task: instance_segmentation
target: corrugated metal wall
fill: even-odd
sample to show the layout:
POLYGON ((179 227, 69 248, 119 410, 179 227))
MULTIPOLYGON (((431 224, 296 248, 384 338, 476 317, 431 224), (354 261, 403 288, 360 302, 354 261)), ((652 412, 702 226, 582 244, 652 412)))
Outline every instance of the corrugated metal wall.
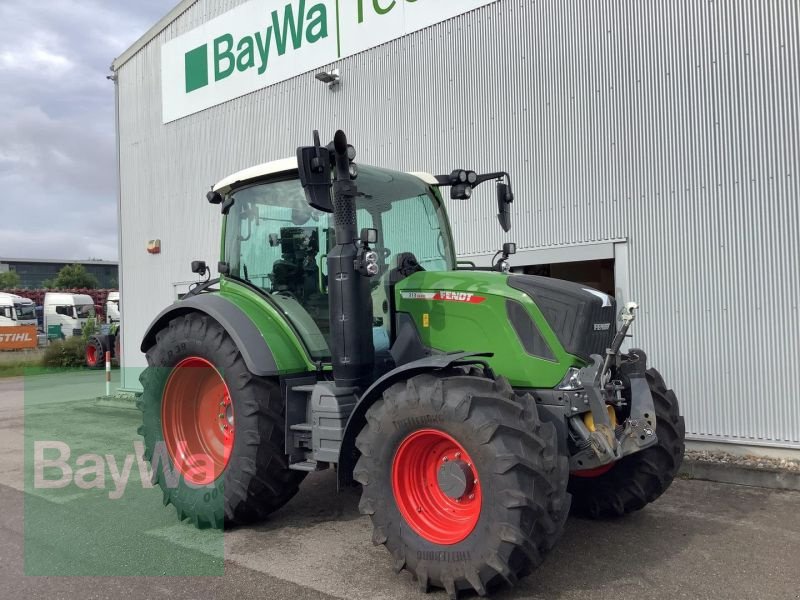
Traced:
MULTIPOLYGON (((334 93, 307 74, 164 126, 161 122, 160 45, 241 3, 237 1, 199 0, 119 71, 123 286, 126 364, 143 365, 137 344, 149 320, 175 295, 173 283, 191 279, 188 267, 192 257, 216 263, 220 217, 203 199, 211 183, 246 166, 288 155, 318 127, 327 135, 342 126, 357 146, 361 161, 403 169, 445 172, 462 165, 481 170, 508 169, 516 178, 515 228, 505 237, 494 220, 495 206, 489 189, 468 203, 448 203, 461 254, 489 253, 511 238, 523 249, 627 238, 632 295, 644 308, 635 326, 636 339, 681 396, 689 433, 699 438, 800 446, 800 403, 794 381, 800 360, 800 243, 798 117, 800 102, 800 6, 797 2, 733 0, 642 2, 638 0, 505 0, 338 63, 344 84, 334 93), (152 257, 145 252, 146 241, 161 237, 164 253, 152 257)), ((128 375, 125 386, 137 385, 128 375)))

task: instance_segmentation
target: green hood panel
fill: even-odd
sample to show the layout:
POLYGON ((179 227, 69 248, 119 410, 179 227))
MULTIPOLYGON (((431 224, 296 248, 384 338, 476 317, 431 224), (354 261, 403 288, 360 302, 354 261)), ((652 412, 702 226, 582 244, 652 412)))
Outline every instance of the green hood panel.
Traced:
POLYGON ((508 276, 500 273, 481 271, 458 271, 454 272, 419 272, 396 284, 396 311, 407 313, 413 318, 423 343, 436 350, 447 352, 461 351, 478 352, 490 352, 495 355, 487 361, 496 372, 508 378, 512 385, 522 387, 553 388, 561 381, 570 366, 583 366, 583 361, 566 352, 539 309, 529 296, 507 285, 508 276), (513 300, 523 306, 552 353, 550 361, 527 353, 509 318, 506 300, 513 300))
POLYGON ((219 295, 235 305, 248 316, 260 332, 274 356, 280 374, 287 374, 314 371, 318 368, 311 359, 300 341, 298 335, 274 305, 258 293, 241 284, 231 280, 222 278, 219 295))

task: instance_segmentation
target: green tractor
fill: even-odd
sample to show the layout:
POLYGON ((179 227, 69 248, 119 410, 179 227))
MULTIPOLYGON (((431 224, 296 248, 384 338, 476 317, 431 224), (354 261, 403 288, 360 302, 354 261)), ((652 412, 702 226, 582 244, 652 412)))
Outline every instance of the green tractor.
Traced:
POLYGON ((470 589, 483 596, 499 584, 512 584, 538 566, 560 536, 570 511, 599 519, 637 511, 663 494, 678 471, 684 451, 684 425, 676 398, 641 350, 621 351, 637 305, 628 303, 618 314, 614 298, 576 283, 509 273, 514 244, 506 244, 489 269, 458 262, 440 190, 449 186, 452 199, 468 199, 478 184, 495 181, 500 225, 508 233, 513 195, 509 174, 458 170, 448 175, 409 174, 354 164, 355 151, 340 130, 331 144, 298 148, 297 157, 249 169, 221 181, 207 196, 224 214, 219 278, 211 281, 205 262, 193 262, 193 271, 205 277, 185 298, 164 310, 149 327, 141 346, 150 366, 141 374, 144 450, 167 502, 197 526, 221 528, 258 522, 290 500, 307 473, 335 467, 339 487, 362 484, 361 510, 374 524, 373 543, 387 546, 397 571, 410 570, 423 590, 441 586, 453 597, 470 589))

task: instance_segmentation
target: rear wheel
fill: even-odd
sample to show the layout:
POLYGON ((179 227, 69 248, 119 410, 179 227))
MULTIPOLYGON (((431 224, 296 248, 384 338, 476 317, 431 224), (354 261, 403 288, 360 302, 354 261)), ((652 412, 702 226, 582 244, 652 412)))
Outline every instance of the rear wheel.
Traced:
POLYGON ((363 487, 360 511, 371 516, 374 527, 373 543, 385 545, 394 558, 396 570, 410 570, 425 592, 432 586, 445 588, 452 598, 464 590, 474 590, 482 596, 497 583, 513 583, 539 565, 560 536, 569 508, 567 459, 559 455, 554 426, 540 422, 532 399, 517 399, 507 382, 457 374, 444 375, 424 374, 391 386, 367 413, 367 424, 355 442, 361 454, 353 474, 363 487))
POLYGON ((283 403, 279 385, 272 380, 256 376, 249 372, 239 351, 224 329, 210 317, 195 312, 170 321, 169 327, 157 333, 157 342, 147 353, 148 367, 140 378, 144 388, 139 404, 143 414, 143 424, 138 431, 145 439, 144 457, 153 465, 154 479, 162 489, 165 504, 173 504, 180 519, 189 519, 197 526, 222 528, 224 524, 245 524, 259 521, 284 504, 297 492, 304 473, 290 471, 284 450, 283 403))
POLYGON ((99 340, 95 337, 91 337, 88 341, 86 346, 85 357, 86 366, 90 369, 100 369, 104 367, 104 352, 103 347, 99 340))
POLYGON ((573 498, 573 513, 595 518, 621 516, 641 509, 661 496, 671 484, 679 469, 683 459, 685 431, 684 419, 679 412, 678 401, 673 391, 667 388, 661 375, 654 369, 647 369, 646 376, 655 405, 657 442, 654 446, 626 457, 609 467, 603 467, 594 473, 582 472, 582 476, 571 476, 569 488, 573 498))

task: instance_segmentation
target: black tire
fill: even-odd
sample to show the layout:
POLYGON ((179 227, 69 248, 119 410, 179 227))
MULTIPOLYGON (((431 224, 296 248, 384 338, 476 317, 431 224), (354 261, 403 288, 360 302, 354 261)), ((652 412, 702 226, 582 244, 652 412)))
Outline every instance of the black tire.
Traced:
POLYGON ((655 405, 657 442, 654 446, 624 458, 609 471, 595 478, 571 477, 569 489, 573 497, 572 507, 575 514, 592 518, 618 517, 641 509, 661 496, 669 487, 677 474, 682 462, 684 453, 685 426, 683 418, 680 414, 678 401, 673 391, 667 388, 662 376, 654 369, 647 369, 646 376, 655 405))
POLYGON ((473 589, 482 596, 499 583, 513 584, 539 565, 560 536, 569 511, 570 500, 567 492, 568 464, 566 457, 559 455, 555 429, 552 424, 540 422, 534 402, 531 397, 517 398, 505 378, 495 381, 480 377, 449 373, 444 375, 424 374, 391 386, 367 413, 367 424, 355 442, 361 453, 353 477, 364 486, 359 511, 370 516, 374 527, 373 544, 384 544, 393 557, 396 571, 407 570, 416 578, 423 592, 433 586, 442 587, 454 598, 461 591, 473 589), (459 442, 473 461, 483 494, 477 524, 465 539, 452 545, 435 544, 417 534, 401 515, 392 486, 393 460, 398 449, 410 434, 426 429, 441 430, 459 442))
POLYGON ((119 331, 114 337, 114 345, 113 358, 117 365, 121 365, 121 337, 119 331))
POLYGON ((154 481, 162 488, 164 504, 173 504, 180 520, 189 519, 199 528, 247 524, 264 520, 268 514, 280 508, 296 494, 305 473, 289 470, 284 447, 284 404, 279 386, 276 381, 251 374, 234 342, 221 326, 209 317, 195 312, 171 320, 169 327, 157 333, 156 343, 147 353, 148 367, 140 377, 144 390, 137 403, 143 413, 143 423, 139 430, 145 441, 144 458, 153 464, 154 481), (211 363, 222 377, 229 391, 235 417, 235 435, 229 460, 223 474, 205 486, 189 485, 182 475, 176 486, 174 480, 170 483, 164 464, 154 460, 154 456, 166 460, 170 469, 175 468, 168 452, 164 451, 164 433, 162 429, 162 402, 165 385, 176 364, 189 357, 199 357, 211 363))
POLYGON ((98 338, 93 336, 88 339, 86 350, 86 364, 87 368, 94 370, 104 369, 105 365, 104 349, 102 344, 98 338))

